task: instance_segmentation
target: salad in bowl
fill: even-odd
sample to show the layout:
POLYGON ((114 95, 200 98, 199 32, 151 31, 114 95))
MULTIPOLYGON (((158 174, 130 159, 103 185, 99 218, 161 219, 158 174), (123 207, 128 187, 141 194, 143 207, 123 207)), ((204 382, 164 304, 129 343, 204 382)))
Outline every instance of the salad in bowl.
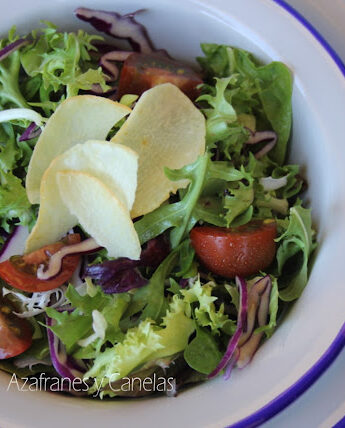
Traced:
POLYGON ((2 250, 0 262, 0 368, 12 374, 11 382, 20 377, 30 384, 44 383, 44 389, 101 398, 122 396, 135 397, 159 393, 175 396, 185 385, 209 380, 222 374, 228 380, 233 369, 246 367, 258 348, 272 335, 292 302, 300 297, 307 283, 310 257, 316 245, 310 209, 303 207, 302 197, 307 185, 298 165, 286 163, 292 120, 292 73, 282 62, 260 63, 247 51, 226 45, 201 43, 203 54, 192 66, 176 60, 163 47, 155 48, 144 26, 137 21, 140 11, 125 15, 79 7, 74 14, 98 30, 97 34, 84 32, 61 32, 50 21, 22 38, 13 27, 0 44, 0 179, 0 205, 2 250), (117 44, 118 39, 128 41, 128 47, 117 44))

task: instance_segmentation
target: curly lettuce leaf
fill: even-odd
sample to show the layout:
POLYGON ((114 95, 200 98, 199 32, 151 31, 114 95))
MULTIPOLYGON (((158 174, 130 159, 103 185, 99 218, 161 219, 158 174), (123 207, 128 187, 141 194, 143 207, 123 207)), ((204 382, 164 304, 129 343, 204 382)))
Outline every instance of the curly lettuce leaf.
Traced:
POLYGON ((78 94, 80 90, 90 90, 94 84, 99 84, 104 91, 108 88, 105 81, 105 77, 100 67, 97 67, 97 63, 93 63, 90 56, 90 51, 98 51, 92 43, 98 40, 103 40, 101 36, 89 35, 80 29, 77 33, 60 33, 53 24, 46 22, 47 27, 38 34, 35 30, 32 34, 33 38, 33 42, 22 50, 20 57, 21 64, 29 78, 26 84, 26 90, 35 93, 33 89, 39 90, 40 102, 35 102, 31 105, 44 108, 47 111, 53 111, 56 107, 56 95, 62 100, 66 97, 74 96, 78 94))
POLYGON ((15 139, 15 135, 14 130, 12 125, 8 123, 2 123, 0 126, 0 169, 5 172, 11 171, 14 167, 19 156, 19 151, 15 139))
POLYGON ((10 172, 7 173, 0 170, 0 211, 1 227, 8 232, 10 231, 10 222, 16 219, 17 224, 26 225, 24 226, 31 225, 34 219, 34 214, 30 203, 27 198, 26 192, 22 184, 21 180, 10 172))
MULTIPOLYGON (((27 102, 22 93, 19 85, 20 61, 20 54, 19 50, 13 52, 6 58, 0 61, 0 103, 1 109, 16 107, 21 108, 29 108, 27 102)), ((15 33, 15 27, 12 27, 7 38, 0 40, 0 49, 4 47, 18 39, 15 33)))
POLYGON ((224 206, 227 212, 225 216, 227 224, 227 227, 232 226, 238 226, 246 223, 250 221, 253 213, 253 209, 252 205, 254 198, 253 179, 251 178, 247 185, 239 181, 237 188, 228 188, 228 191, 224 199, 224 206))
POLYGON ((194 282, 189 288, 181 290, 180 292, 184 299, 184 301, 190 305, 197 304, 194 310, 195 319, 197 324, 202 327, 209 327, 214 334, 218 334, 220 329, 226 324, 229 319, 227 315, 224 314, 224 304, 221 304, 220 308, 217 310, 214 303, 217 299, 217 297, 213 296, 212 292, 216 284, 210 281, 202 286, 199 278, 194 281, 194 282))
POLYGON ((27 198, 25 189, 23 183, 23 177, 25 176, 26 170, 32 151, 31 142, 20 142, 16 134, 20 127, 9 123, 2 123, 0 126, 0 225, 9 233, 14 224, 18 224, 31 227, 35 218, 35 212, 27 198))
MULTIPOLYGON (((110 381, 113 382, 127 375, 134 369, 147 361, 153 353, 162 347, 159 341, 160 337, 153 327, 153 323, 150 319, 141 322, 138 326, 128 330, 123 341, 99 353, 96 357, 91 368, 85 373, 84 379, 93 378, 101 381, 103 387, 110 381)), ((93 393, 92 389, 88 392, 93 393)))
POLYGON ((160 342, 163 347, 155 352, 152 359, 158 359, 166 356, 173 355, 184 350, 188 343, 188 339, 195 329, 194 323, 190 316, 185 300, 176 295, 174 295, 165 316, 162 321, 161 326, 165 327, 158 332, 160 338, 160 342))
POLYGON ((237 114, 230 102, 225 97, 225 91, 229 84, 236 81, 236 76, 232 76, 225 78, 216 78, 216 83, 215 88, 209 86, 212 93, 200 95, 196 102, 205 101, 209 104, 210 108, 202 109, 207 119, 206 122, 206 141, 211 148, 214 144, 214 143, 229 136, 229 125, 237 120, 237 114))
POLYGON ((85 375, 85 378, 95 378, 104 386, 110 381, 115 381, 122 378, 149 361, 175 354, 184 350, 188 343, 189 336, 194 332, 194 322, 185 313, 185 303, 178 296, 174 296, 166 315, 163 319, 161 326, 159 326, 149 319, 142 321, 139 325, 128 330, 122 342, 115 345, 98 354, 95 359, 93 365, 85 375))
POLYGON ((206 57, 197 57, 197 60, 201 66, 208 78, 218 77, 220 78, 227 77, 233 73, 234 69, 233 64, 233 52, 232 48, 228 46, 209 43, 202 43, 201 48, 205 56, 206 57))

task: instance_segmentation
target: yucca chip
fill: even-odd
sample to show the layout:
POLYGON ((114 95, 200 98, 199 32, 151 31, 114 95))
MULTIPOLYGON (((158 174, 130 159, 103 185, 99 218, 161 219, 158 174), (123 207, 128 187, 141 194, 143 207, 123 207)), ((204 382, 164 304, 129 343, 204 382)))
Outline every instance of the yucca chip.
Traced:
POLYGON ((155 87, 143 93, 125 123, 112 139, 113 142, 124 144, 132 148, 139 156, 138 183, 136 198, 131 212, 132 218, 151 212, 169 197, 170 192, 176 192, 178 188, 187 186, 188 180, 172 182, 164 175, 164 166, 173 169, 177 169, 193 162, 205 151, 205 120, 202 114, 187 97, 176 86, 166 83, 155 87))
POLYGON ((45 245, 53 243, 60 239, 66 232, 78 223, 78 218, 74 216, 66 206, 61 198, 56 178, 58 171, 65 170, 82 171, 90 174, 102 181, 118 198, 125 207, 130 210, 134 202, 137 180, 138 156, 133 150, 123 145, 110 142, 93 140, 72 147, 61 155, 54 159, 44 174, 41 182, 40 193, 40 207, 37 221, 26 242, 26 252, 31 252, 45 245))
POLYGON ((104 140, 112 127, 116 123, 125 116, 130 113, 131 109, 126 106, 102 97, 87 95, 82 95, 69 98, 62 102, 50 118, 38 140, 29 164, 26 180, 26 189, 29 201, 34 204, 40 202, 40 185, 43 174, 53 159, 75 145, 86 141, 92 139, 104 140))
POLYGON ((135 260, 139 259, 141 251, 140 243, 128 210, 127 208, 113 192, 99 179, 85 172, 65 170, 57 173, 57 181, 62 199, 65 204, 81 225, 96 241, 99 245, 106 248, 110 257, 127 257, 135 260))

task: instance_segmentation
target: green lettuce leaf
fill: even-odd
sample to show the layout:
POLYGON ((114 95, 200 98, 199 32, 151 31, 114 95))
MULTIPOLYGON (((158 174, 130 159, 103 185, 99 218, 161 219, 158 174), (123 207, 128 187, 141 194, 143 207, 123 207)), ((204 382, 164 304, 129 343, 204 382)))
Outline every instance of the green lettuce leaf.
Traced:
POLYGON ((194 309, 195 320, 200 327, 209 327, 214 334, 218 334, 220 329, 226 324, 229 319, 227 315, 224 314, 224 304, 222 304, 217 311, 214 303, 217 299, 217 297, 213 296, 212 292, 216 285, 215 283, 211 281, 203 285, 201 285, 200 279, 196 279, 193 284, 189 286, 189 288, 181 290, 180 292, 184 299, 184 301, 190 305, 197 303, 196 307, 194 309))
POLYGON ((266 129, 270 127, 278 134, 278 142, 268 156, 279 164, 283 164, 286 156, 287 144, 291 130, 292 110, 291 106, 292 86, 292 77, 288 68, 280 62, 275 62, 265 65, 261 65, 256 62, 250 53, 243 50, 223 45, 201 44, 202 49, 206 58, 197 58, 209 80, 214 77, 221 78, 231 78, 228 83, 228 87, 224 92, 224 99, 231 103, 237 115, 244 114, 254 115, 257 119, 259 129, 266 129))
POLYGON ((66 291, 66 297, 74 309, 70 314, 68 311, 60 312, 52 308, 47 308, 46 312, 48 316, 56 321, 56 324, 50 328, 59 338, 66 347, 67 353, 75 353, 78 358, 86 357, 86 353, 90 359, 106 341, 113 343, 122 339, 123 335, 119 326, 119 322, 129 303, 129 296, 125 293, 108 295, 103 292, 100 287, 94 287, 91 283, 87 294, 81 296, 71 284, 66 291), (86 350, 81 349, 77 342, 88 337, 94 332, 92 327, 93 319, 92 315, 95 310, 101 313, 106 321, 107 325, 105 336, 102 340, 98 340, 90 345, 86 350))
POLYGON ((97 62, 92 63, 89 51, 98 51, 92 43, 98 40, 103 40, 101 36, 89 35, 80 29, 77 33, 70 33, 58 32, 56 27, 52 23, 46 22, 47 27, 38 33, 35 30, 32 34, 33 42, 23 49, 20 56, 21 64, 29 78, 26 82, 26 90, 30 89, 32 93, 35 93, 32 87, 39 89, 40 101, 30 105, 42 107, 48 112, 53 110, 57 107, 53 99, 56 93, 61 101, 66 97, 77 95, 82 90, 87 90, 91 89, 93 84, 99 84, 104 91, 108 88, 105 81, 105 77, 100 67, 97 66, 97 62), (40 81, 40 85, 35 83, 40 81), (31 83, 34 79, 35 84, 31 83))
POLYGON ((34 219, 34 214, 30 203, 27 198, 26 192, 22 184, 21 180, 10 172, 6 173, 0 170, 0 211, 1 225, 6 231, 10 231, 10 222, 14 219, 18 219, 18 224, 25 225, 31 225, 34 219))
POLYGON ((219 77, 219 78, 226 77, 230 76, 234 71, 233 66, 234 61, 233 58, 233 50, 229 46, 207 43, 202 43, 201 48, 205 56, 206 57, 197 57, 197 60, 201 66, 208 78, 219 77))
MULTIPOLYGON (((20 53, 18 49, 12 53, 6 58, 0 61, 0 103, 1 109, 16 107, 21 108, 27 108, 29 107, 23 95, 19 86, 20 60, 20 53)), ((18 39, 15 33, 15 27, 12 27, 7 38, 0 40, 0 49, 4 47, 18 39)))
POLYGON ((247 185, 239 181, 237 188, 228 188, 228 192, 224 199, 224 206, 227 212, 225 218, 227 223, 227 227, 232 226, 238 226, 246 223, 251 220, 253 212, 252 204, 254 200, 253 178, 252 180, 251 177, 247 185), (234 220, 237 220, 235 224, 234 220), (239 219, 240 214, 241 218, 239 219))
POLYGON ((163 205, 145 216, 134 224, 141 243, 142 244, 164 232, 166 230, 172 228, 170 239, 172 247, 176 248, 193 226, 190 221, 194 207, 198 200, 202 190, 204 181, 209 158, 208 154, 201 156, 192 164, 186 166, 178 170, 164 170, 169 179, 176 181, 185 178, 191 181, 185 194, 181 201, 171 204, 163 205))
MULTIPOLYGON (((185 313, 186 304, 175 294, 161 325, 159 326, 149 319, 142 321, 139 325, 128 330, 122 342, 99 353, 95 359, 93 364, 89 371, 85 374, 85 378, 95 378, 104 386, 110 381, 115 381, 122 378, 149 361, 175 354, 184 350, 188 343, 189 336, 194 332, 194 322, 185 313)), ((93 392, 92 387, 89 392, 93 392)))
POLYGON ((206 122, 206 140, 209 146, 212 147, 214 143, 229 136, 229 129, 228 125, 236 121, 237 117, 236 113, 232 105, 225 97, 225 91, 230 83, 236 81, 236 76, 232 76, 225 78, 217 78, 215 88, 209 87, 213 93, 211 94, 202 94, 197 100, 197 102, 205 101, 209 104, 210 108, 202 109, 207 119, 206 122))
POLYGON ((291 301, 297 299, 301 294, 307 283, 308 273, 308 263, 310 256, 316 245, 314 241, 314 232, 312 228, 311 215, 310 210, 298 205, 291 208, 288 221, 283 221, 279 223, 285 230, 283 234, 277 239, 279 245, 276 256, 278 267, 278 274, 282 275, 279 281, 279 297, 284 301, 291 301))
POLYGON ((196 326, 196 336, 188 345, 184 351, 184 357, 189 366, 195 370, 201 373, 205 374, 209 374, 216 368, 219 363, 221 359, 223 354, 219 350, 218 345, 214 337, 208 330, 196 326))
POLYGON ((1 123, 0 126, 0 169, 6 173, 14 168, 16 161, 18 159, 19 151, 15 139, 15 135, 13 127, 10 123, 1 123))
POLYGON ((136 290, 132 298, 131 302, 125 315, 127 318, 139 313, 141 313, 138 321, 148 318, 154 321, 159 321, 166 311, 167 305, 167 300, 164 294, 165 281, 178 261, 178 249, 171 252, 165 260, 158 267, 150 279, 148 284, 136 290))
POLYGON ((238 49, 234 49, 234 55, 236 66, 236 70, 244 76, 253 81, 256 85, 263 112, 265 116, 278 136, 278 140, 276 145, 268 156, 279 164, 283 163, 285 159, 288 139, 289 139, 291 129, 292 113, 291 101, 292 93, 292 75, 288 68, 282 62, 275 62, 262 66, 256 65, 248 52, 238 49))

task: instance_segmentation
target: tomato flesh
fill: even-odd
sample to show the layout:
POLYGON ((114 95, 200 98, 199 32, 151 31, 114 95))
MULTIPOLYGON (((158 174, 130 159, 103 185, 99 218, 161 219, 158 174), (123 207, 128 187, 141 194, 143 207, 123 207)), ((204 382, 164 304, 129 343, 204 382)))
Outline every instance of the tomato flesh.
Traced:
POLYGON ((276 245, 274 240, 277 234, 276 223, 272 220, 253 220, 247 224, 236 228, 224 228, 208 226, 196 227, 190 232, 191 243, 199 260, 209 271, 227 278, 234 278, 236 275, 246 277, 257 273, 261 270, 265 270, 273 261, 276 251, 276 245))
POLYGON ((10 358, 19 355, 28 349, 32 343, 32 328, 30 323, 26 320, 20 318, 13 313, 15 309, 13 305, 7 297, 0 297, 0 360, 10 358))
POLYGON ((58 275, 48 280, 41 280, 36 277, 37 268, 42 264, 47 265, 50 255, 54 254, 64 246, 75 244, 80 242, 80 234, 71 234, 66 236, 62 241, 49 245, 23 256, 14 256, 0 264, 0 277, 10 285, 15 288, 28 292, 41 292, 50 290, 58 287, 70 279, 78 265, 81 256, 77 254, 69 255, 63 258, 61 271, 58 275))
POLYGON ((118 98, 125 94, 133 94, 140 95, 145 91, 157 85, 169 82, 175 85, 191 99, 194 100, 199 96, 200 92, 196 87, 203 82, 200 76, 193 70, 189 67, 176 61, 157 54, 148 54, 132 53, 126 60, 123 65, 120 76, 118 92, 118 98))

